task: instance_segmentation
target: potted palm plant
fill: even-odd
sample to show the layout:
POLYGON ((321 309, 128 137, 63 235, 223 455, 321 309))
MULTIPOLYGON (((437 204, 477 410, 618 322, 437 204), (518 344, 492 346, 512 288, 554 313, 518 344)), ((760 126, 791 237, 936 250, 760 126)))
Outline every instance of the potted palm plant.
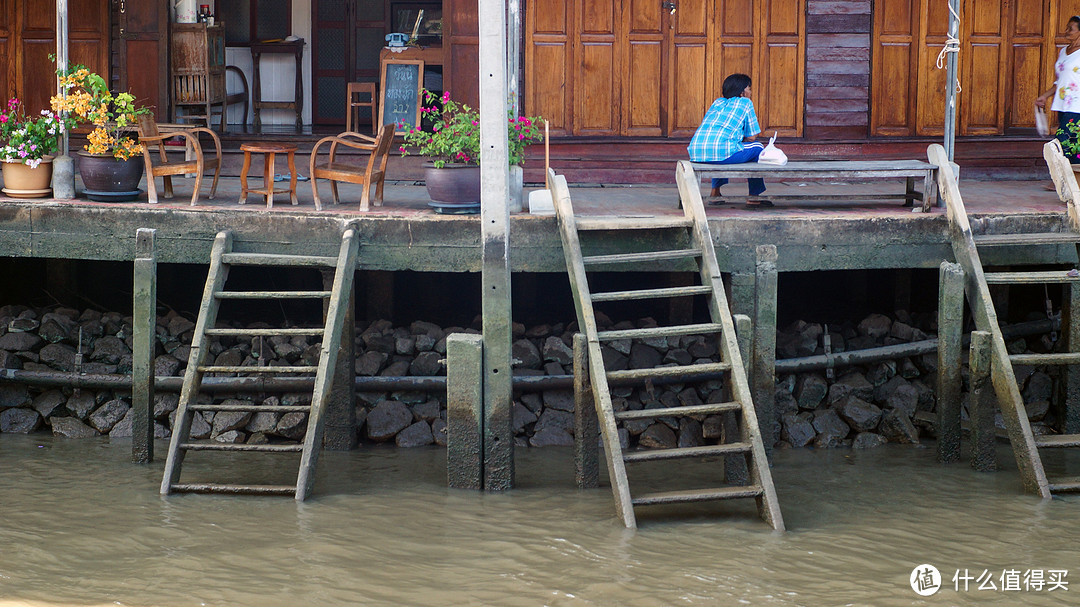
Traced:
POLYGON ((79 170, 87 195, 91 200, 106 201, 124 201, 136 199, 140 192, 138 185, 143 173, 142 148, 133 132, 138 116, 151 113, 149 108, 136 106, 133 94, 127 93, 112 94, 104 78, 81 66, 75 66, 70 69, 57 71, 62 85, 66 90, 66 97, 54 96, 51 101, 53 111, 66 112, 80 122, 92 125, 87 144, 79 153, 79 170))
MULTIPOLYGON (((439 94, 424 89, 421 115, 432 125, 427 129, 402 125, 405 143, 400 149, 403 156, 413 153, 430 158, 430 162, 425 168, 425 184, 433 207, 440 213, 478 213, 480 201, 480 139, 479 112, 469 106, 452 100, 449 91, 439 94)), ((511 116, 508 120, 509 163, 513 167, 523 163, 524 149, 528 144, 544 140, 539 126, 543 119, 511 116)))
POLYGON ((47 110, 42 110, 37 117, 27 117, 23 105, 16 97, 8 101, 4 111, 0 115, 0 157, 4 182, 3 192, 9 196, 20 198, 38 198, 48 196, 51 192, 52 161, 63 132, 70 127, 69 121, 47 110))

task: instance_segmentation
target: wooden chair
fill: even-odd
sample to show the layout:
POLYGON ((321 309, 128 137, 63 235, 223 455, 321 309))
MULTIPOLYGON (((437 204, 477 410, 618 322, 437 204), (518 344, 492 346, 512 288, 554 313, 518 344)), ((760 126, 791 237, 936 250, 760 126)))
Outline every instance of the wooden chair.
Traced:
POLYGON ((334 204, 339 204, 338 181, 364 185, 360 204, 360 211, 369 211, 369 190, 372 185, 376 187, 374 201, 376 206, 382 205, 385 170, 388 159, 388 153, 395 134, 395 125, 382 125, 376 138, 348 131, 335 136, 326 137, 318 141, 313 148, 310 157, 310 177, 316 210, 321 210, 322 206, 317 187, 317 179, 322 178, 330 180, 334 204), (362 156, 337 156, 337 145, 342 145, 352 148, 369 152, 366 167, 362 163, 362 156), (326 143, 330 144, 329 155, 325 162, 319 163, 319 149, 326 143))
POLYGON ((212 127, 212 121, 216 106, 220 106, 220 131, 225 132, 227 108, 231 103, 243 103, 244 115, 242 122, 246 123, 250 97, 248 84, 243 72, 237 67, 224 65, 224 27, 219 25, 207 27, 204 23, 191 24, 173 24, 171 57, 173 117, 174 122, 205 121, 206 127, 212 127), (228 92, 226 84, 228 71, 238 75, 241 86, 241 91, 228 92), (184 107, 184 114, 178 111, 184 107))
POLYGON ((155 178, 159 176, 163 177, 165 198, 173 199, 172 175, 195 173, 195 182, 190 205, 196 205, 204 172, 213 168, 214 178, 208 199, 213 199, 216 192, 221 166, 221 144, 215 132, 208 128, 174 124, 168 125, 155 123, 152 116, 144 115, 139 117, 139 140, 143 147, 143 155, 145 164, 148 195, 148 201, 153 204, 158 202, 155 178), (191 156, 182 161, 171 161, 166 154, 165 140, 182 136, 189 151, 185 156, 191 156), (205 159, 198 137, 198 133, 208 133, 214 142, 216 157, 205 159), (159 156, 159 163, 155 165, 152 160, 150 146, 156 146, 159 156))
POLYGON ((378 119, 377 103, 376 82, 350 82, 347 86, 347 113, 346 131, 354 131, 353 125, 355 115, 355 122, 359 123, 359 108, 366 107, 371 110, 372 135, 377 133, 376 123, 378 119), (357 98, 363 95, 369 96, 367 101, 357 98))

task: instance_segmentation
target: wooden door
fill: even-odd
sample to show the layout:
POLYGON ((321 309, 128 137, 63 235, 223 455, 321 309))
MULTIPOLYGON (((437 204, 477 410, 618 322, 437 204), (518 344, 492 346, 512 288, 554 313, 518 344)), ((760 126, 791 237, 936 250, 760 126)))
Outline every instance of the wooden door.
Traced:
POLYGON ((312 100, 313 124, 344 124, 346 117, 346 88, 348 82, 376 82, 379 78, 379 52, 384 47, 388 7, 384 0, 313 0, 312 11, 313 22, 312 51, 313 82, 312 100))
MULTIPOLYGON (((115 0, 117 28, 114 33, 114 58, 116 69, 112 80, 114 90, 131 92, 139 103, 154 108, 156 121, 167 122, 170 115, 168 88, 169 0, 115 0)), ((74 64, 79 62, 79 57, 72 48, 71 56, 74 64)), ((101 14, 106 15, 103 5, 101 14)), ((99 2, 104 0, 83 0, 99 2)), ((72 22, 76 19, 73 13, 72 22)))
POLYGON ((671 34, 665 42, 668 58, 666 62, 665 87, 666 98, 662 100, 662 115, 665 119, 664 131, 671 136, 690 136, 695 131, 712 99, 709 94, 710 83, 707 57, 709 52, 710 3, 706 0, 679 0, 674 14, 662 11, 671 34))

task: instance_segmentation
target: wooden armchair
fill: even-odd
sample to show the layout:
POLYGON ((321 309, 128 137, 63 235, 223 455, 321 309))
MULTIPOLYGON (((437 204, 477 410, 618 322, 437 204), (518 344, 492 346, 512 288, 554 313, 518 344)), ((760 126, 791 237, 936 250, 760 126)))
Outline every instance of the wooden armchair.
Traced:
POLYGON ((152 116, 144 115, 139 117, 139 140, 143 147, 148 195, 148 201, 153 204, 158 202, 155 178, 159 176, 163 177, 165 198, 173 198, 172 175, 195 173, 195 182, 190 205, 196 205, 203 175, 207 170, 214 169, 214 178, 208 199, 213 199, 215 194, 221 167, 221 144, 215 132, 209 128, 170 124, 170 125, 155 123, 152 116), (170 161, 166 153, 165 141, 178 136, 185 139, 187 153, 184 161, 170 161), (216 157, 207 159, 204 155, 198 137, 198 133, 208 133, 215 144, 216 157), (152 159, 151 146, 156 146, 159 156, 159 163, 155 165, 152 159))
POLYGON ((316 210, 321 210, 322 206, 317 187, 317 179, 322 178, 330 180, 334 204, 339 204, 338 181, 364 185, 360 204, 360 211, 369 211, 369 192, 371 185, 375 186, 374 202, 377 207, 382 205, 384 180, 389 151, 395 132, 395 126, 390 124, 381 126, 376 138, 348 131, 335 136, 326 137, 318 141, 313 148, 310 157, 310 176, 316 210), (362 162, 362 156, 337 156, 337 149, 339 145, 370 152, 365 167, 362 162), (319 162, 319 149, 326 143, 330 144, 328 158, 324 155, 325 162, 319 162))

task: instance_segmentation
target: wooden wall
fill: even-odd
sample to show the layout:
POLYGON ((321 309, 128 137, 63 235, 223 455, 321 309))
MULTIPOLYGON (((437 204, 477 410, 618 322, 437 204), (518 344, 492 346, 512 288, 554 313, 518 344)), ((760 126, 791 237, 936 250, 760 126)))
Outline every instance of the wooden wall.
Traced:
POLYGON ((807 0, 806 35, 806 95, 804 136, 809 139, 839 139, 862 138, 866 136, 869 122, 870 75, 870 41, 872 25, 872 0, 807 0))

